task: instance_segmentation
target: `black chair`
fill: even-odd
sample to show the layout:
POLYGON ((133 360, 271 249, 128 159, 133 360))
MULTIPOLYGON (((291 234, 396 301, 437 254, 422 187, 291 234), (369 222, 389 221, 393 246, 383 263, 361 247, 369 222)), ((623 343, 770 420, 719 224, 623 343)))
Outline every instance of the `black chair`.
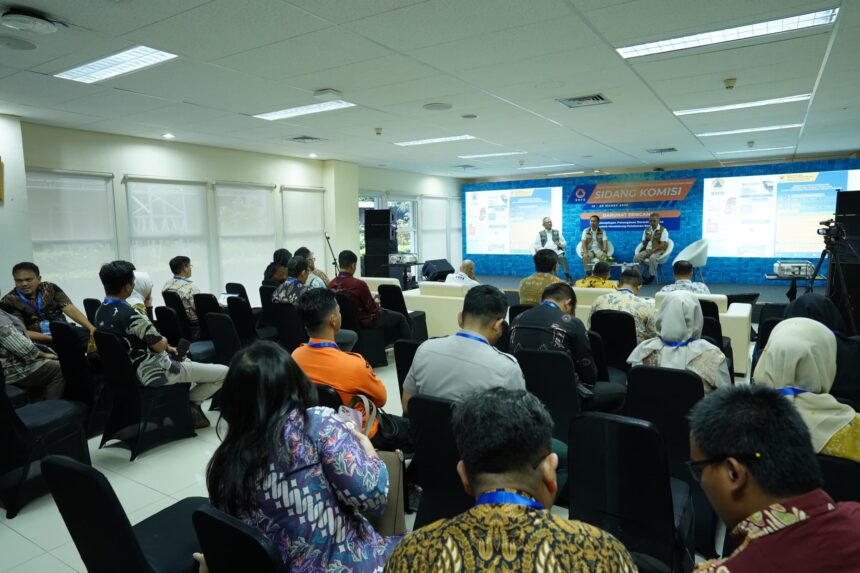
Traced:
POLYGON ((781 317, 770 317, 759 323, 757 340, 753 350, 751 366, 749 371, 752 377, 754 377, 755 368, 774 328, 778 324, 783 320, 781 317))
POLYGON ((228 366, 234 356, 241 348, 242 344, 234 325, 229 315, 221 313, 210 313, 206 318, 208 328, 211 334, 216 354, 216 363, 228 366))
POLYGON ((758 318, 758 323, 760 324, 770 318, 778 318, 783 319, 785 311, 788 305, 787 303, 766 303, 761 306, 758 318))
POLYGON ((471 508, 474 504, 474 500, 466 494, 456 469, 460 457, 451 426, 452 407, 456 404, 451 401, 419 395, 411 398, 409 402, 409 416, 413 435, 416 472, 416 480, 423 490, 414 524, 415 530, 434 521, 453 517, 471 508))
POLYGON ((626 360, 637 345, 636 327, 634 317, 626 312, 611 310, 600 310, 593 313, 590 319, 591 323, 590 328, 601 336, 608 366, 620 369, 625 372, 629 371, 630 367, 626 360))
MULTIPOLYGON (((63 400, 48 400, 13 408, 5 392, 0 392, 0 469, 0 498, 6 510, 7 519, 13 519, 27 502, 44 493, 44 484, 41 479, 40 465, 43 458, 51 454, 66 454, 86 464, 91 464, 85 430, 86 408, 80 403, 63 400)), ((0 386, 5 386, 5 377, 0 367, 0 386)))
MULTIPOLYGON (((227 294, 239 296, 250 303, 250 301, 245 288, 241 283, 226 283, 225 287, 227 294)), ((256 325, 259 322, 262 316, 262 307, 254 307, 250 309, 256 325)))
POLYGON ((553 437, 566 443, 571 420, 580 412, 581 407, 573 363, 569 354, 565 352, 544 350, 520 350, 515 355, 523 372, 527 390, 539 398, 547 408, 554 422, 553 437))
POLYGON ((43 461, 44 474, 61 515, 89 573, 104 573, 120 571, 127 573, 195 573, 198 569, 191 553, 201 550, 191 521, 195 510, 209 502, 204 497, 189 497, 175 503, 132 527, 113 489, 103 474, 95 469, 62 456, 50 456, 43 461))
POLYGON ((570 518, 586 522, 613 534, 630 552, 640 571, 654 571, 684 573, 691 571, 694 563, 693 520, 689 486, 685 482, 670 477, 666 449, 658 429, 650 422, 612 414, 589 412, 576 417, 570 427, 568 458, 570 493, 570 518))
POLYGON ((273 295, 276 289, 276 287, 269 285, 261 285, 259 288, 259 294, 261 302, 261 313, 260 322, 261 326, 274 326, 275 322, 272 309, 273 301, 273 295))
POLYGON ((401 398, 403 393, 403 385, 411 367, 418 348, 422 342, 412 340, 401 339, 394 342, 394 354, 398 384, 401 398))
POLYGON ((102 302, 100 299, 90 298, 85 298, 83 302, 84 306, 85 314, 88 320, 91 324, 95 325, 95 318, 97 310, 101 306, 102 302))
POLYGON ((423 341, 428 339, 428 334, 426 320, 426 315, 424 311, 408 311, 406 305, 401 288, 397 285, 381 284, 378 289, 381 307, 388 310, 399 313, 406 317, 412 333, 413 340, 423 341))
POLYGON ((509 307, 508 316, 508 321, 511 325, 518 315, 535 306, 534 304, 514 304, 509 307))
POLYGON ((511 329, 510 324, 506 321, 502 321, 502 332, 499 338, 493 345, 496 349, 502 352, 510 353, 510 339, 511 329))
MULTIPOLYGON (((733 357, 733 351, 730 338, 723 336, 721 325, 719 318, 714 318, 711 316, 704 316, 703 321, 702 338, 708 339, 713 345, 720 349, 726 358, 731 380, 734 381, 733 357)), ((710 302, 716 306, 712 301, 700 301, 703 302, 710 302)))
POLYGON ((175 384, 152 387, 143 386, 139 382, 127 351, 127 344, 112 333, 97 330, 94 337, 105 372, 105 390, 109 392, 111 405, 99 448, 111 440, 118 440, 120 445, 129 449, 132 461, 141 453, 157 445, 178 439, 196 436, 189 403, 189 384, 175 384))
POLYGON ((201 340, 211 340, 211 336, 208 330, 208 325, 206 319, 207 314, 214 312, 226 314, 226 311, 219 304, 217 297, 210 293, 196 293, 193 297, 200 333, 201 340))
POLYGON ((836 502, 847 501, 860 502, 860 464, 851 460, 819 454, 817 456, 824 480, 823 488, 836 502))
POLYGON ((353 348, 353 352, 361 354, 370 365, 374 367, 387 366, 388 363, 385 348, 384 331, 378 325, 372 328, 365 328, 361 326, 358 311, 352 297, 346 293, 338 292, 336 298, 340 309, 342 321, 342 328, 358 332, 358 340, 353 348))
POLYGON ((318 383, 314 383, 317 389, 319 405, 322 406, 331 408, 337 412, 339 408, 343 403, 341 398, 337 391, 333 387, 318 383))
POLYGON ((199 328, 195 329, 192 325, 181 299, 177 293, 173 291, 163 291, 162 295, 166 306, 174 310, 180 326, 181 337, 191 341, 199 339, 199 328))
POLYGON ((228 308, 230 317, 233 321, 234 325, 242 343, 246 345, 260 339, 265 340, 273 340, 277 338, 277 330, 273 327, 256 328, 257 322, 254 317, 250 305, 247 300, 239 296, 232 296, 228 298, 228 308))
POLYGON ((192 521, 210 573, 233 573, 244 571, 259 573, 286 573, 287 569, 275 544, 257 528, 248 525, 240 520, 210 506, 205 505, 193 512, 192 521))
POLYGON ((627 379, 627 375, 625 371, 621 369, 609 366, 606 357, 606 352, 601 334, 589 329, 588 335, 593 357, 598 371, 597 377, 599 381, 607 381, 615 383, 626 384, 627 379))
POLYGON ((58 357, 65 383, 62 399, 83 403, 88 411, 87 436, 93 436, 99 433, 104 424, 107 411, 106 406, 101 398, 103 386, 103 380, 101 376, 96 379, 91 370, 89 360, 81 348, 80 339, 69 324, 63 321, 51 321, 50 326, 52 338, 52 347, 58 357))
POLYGON ((302 344, 307 342, 309 338, 295 305, 288 303, 272 303, 271 310, 274 325, 278 331, 278 343, 290 352, 292 352, 302 344))
POLYGON ((12 407, 16 409, 26 405, 30 402, 26 391, 14 385, 5 385, 5 393, 12 407))
MULTIPOLYGON (((166 307, 155 307, 156 323, 157 329, 168 341, 170 345, 176 347, 181 339, 191 340, 183 336, 183 328, 174 308, 166 307)), ((196 362, 211 363, 216 359, 213 341, 209 340, 200 340, 190 343, 189 350, 189 357, 196 362)))

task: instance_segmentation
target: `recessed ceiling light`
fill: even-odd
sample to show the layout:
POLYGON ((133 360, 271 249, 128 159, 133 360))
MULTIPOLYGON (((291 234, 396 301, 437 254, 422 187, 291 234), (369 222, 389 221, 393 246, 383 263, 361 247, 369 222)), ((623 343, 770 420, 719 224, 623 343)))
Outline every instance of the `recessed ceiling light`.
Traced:
POLYGON ((774 20, 697 34, 663 40, 625 47, 616 50, 625 59, 733 41, 746 39, 830 24, 834 22, 839 12, 839 7, 816 12, 774 20))
POLYGON ((431 144, 475 139, 475 137, 470 135, 465 134, 463 135, 417 140, 393 143, 398 146, 411 146, 431 144))
POLYGON ((353 107, 357 105, 343 100, 334 100, 320 103, 291 108, 255 115, 253 117, 271 121, 329 111, 346 108, 353 107))
POLYGON ((170 140, 175 139, 176 137, 173 133, 167 132, 166 132, 161 135, 162 138, 170 140))
POLYGON ((483 154, 469 155, 462 156, 458 156, 458 158, 465 159, 483 158, 498 157, 509 156, 524 155, 528 153, 523 151, 518 151, 514 152, 504 152, 483 154))
POLYGON ((319 156, 315 153, 310 153, 309 152, 308 157, 312 158, 316 158, 319 156))
POLYGON ((577 164, 569 163, 564 163, 560 164, 542 165, 536 166, 532 166, 518 167, 519 170, 535 170, 552 168, 573 166, 577 164))
POLYGON ((802 94, 798 95, 750 102, 703 108, 682 110, 673 112, 677 116, 717 112, 779 104, 806 101, 811 98, 811 94, 802 94))
POLYGON ((697 137, 707 137, 738 134, 770 131, 786 129, 798 128, 804 125, 799 123, 797 124, 791 124, 770 126, 751 128, 747 128, 734 130, 714 132, 709 132, 696 134, 697 137))
POLYGON ((712 152, 716 155, 734 154, 743 153, 759 152, 768 151, 782 150, 795 149, 795 146, 787 146, 783 147, 773 147, 767 148, 749 149, 745 149, 730 151, 726 151, 712 152))
POLYGON ((144 46, 138 46, 114 55, 56 74, 55 77, 66 79, 88 84, 137 71, 159 64, 177 57, 176 55, 144 46))
POLYGON ((430 111, 447 111, 452 109, 454 107, 450 104, 446 103, 440 103, 428 103, 423 106, 424 109, 430 111))
POLYGON ((9 12, 0 16, 0 24, 9 28, 21 31, 45 35, 57 32, 57 24, 49 19, 43 17, 27 14, 9 12))

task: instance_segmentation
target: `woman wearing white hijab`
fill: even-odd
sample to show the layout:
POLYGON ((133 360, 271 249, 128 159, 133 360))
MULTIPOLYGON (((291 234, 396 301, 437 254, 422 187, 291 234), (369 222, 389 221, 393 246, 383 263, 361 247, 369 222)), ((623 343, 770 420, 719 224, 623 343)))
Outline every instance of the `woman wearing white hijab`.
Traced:
POLYGON ((152 297, 153 281, 148 273, 136 270, 134 272, 135 281, 133 293, 128 297, 126 302, 137 309, 141 313, 148 316, 148 308, 152 308, 152 297))
POLYGON ((704 321, 699 301, 692 293, 685 291, 674 291, 667 294, 657 314, 655 325, 658 336, 640 343, 629 356, 627 362, 633 365, 641 364, 683 370, 689 370, 699 375, 702 379, 705 392, 709 392, 715 388, 732 384, 725 356, 720 349, 701 338, 704 321))
POLYGON ((812 319, 797 317, 781 321, 773 330, 754 373, 754 383, 776 389, 793 402, 810 431, 814 448, 817 453, 846 458, 860 463, 860 416, 849 406, 840 403, 829 393, 836 375, 836 357, 837 347, 835 335, 824 325, 812 319))

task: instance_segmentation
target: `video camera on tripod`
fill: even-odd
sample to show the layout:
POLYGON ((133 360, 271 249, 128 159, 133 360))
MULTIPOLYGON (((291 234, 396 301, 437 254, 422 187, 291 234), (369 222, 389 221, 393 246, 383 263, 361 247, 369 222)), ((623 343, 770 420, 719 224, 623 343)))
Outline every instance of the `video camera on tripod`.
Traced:
POLYGON ((843 224, 833 219, 822 221, 818 223, 823 227, 817 229, 817 234, 824 237, 825 243, 829 240, 841 240, 846 238, 846 231, 843 224))

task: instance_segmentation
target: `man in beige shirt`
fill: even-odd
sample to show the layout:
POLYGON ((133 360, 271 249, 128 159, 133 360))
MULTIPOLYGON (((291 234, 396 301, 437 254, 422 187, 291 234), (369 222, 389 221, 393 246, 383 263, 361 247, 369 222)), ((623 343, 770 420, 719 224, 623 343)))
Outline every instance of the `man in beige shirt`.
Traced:
POLYGON ((551 284, 558 282, 562 282, 556 275, 558 263, 558 256, 555 251, 548 249, 540 249, 535 254, 533 258, 536 272, 528 277, 522 279, 519 285, 519 290, 520 304, 536 304, 540 303, 542 294, 545 288, 551 284))

